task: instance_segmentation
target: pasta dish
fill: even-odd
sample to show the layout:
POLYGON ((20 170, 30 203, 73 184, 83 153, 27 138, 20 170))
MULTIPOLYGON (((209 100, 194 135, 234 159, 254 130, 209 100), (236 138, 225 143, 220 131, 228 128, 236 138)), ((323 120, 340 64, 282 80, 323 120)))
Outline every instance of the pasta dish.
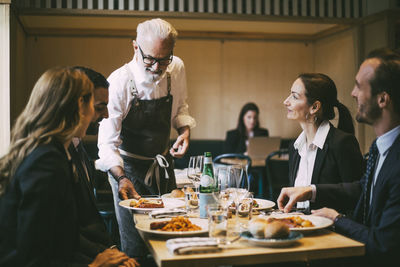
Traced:
POLYGON ((202 228, 194 224, 188 219, 182 216, 172 218, 170 221, 153 222, 149 225, 151 230, 155 230, 171 232, 195 231, 201 230, 202 228))

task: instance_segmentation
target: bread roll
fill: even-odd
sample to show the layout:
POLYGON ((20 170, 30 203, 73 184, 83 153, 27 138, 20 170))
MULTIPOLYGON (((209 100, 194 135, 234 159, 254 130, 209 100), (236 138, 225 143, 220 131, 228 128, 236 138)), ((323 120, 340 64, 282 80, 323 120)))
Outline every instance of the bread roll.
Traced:
POLYGON ((174 198, 184 198, 185 196, 184 192, 182 190, 178 189, 174 189, 170 194, 171 197, 174 198))
POLYGON ((272 221, 274 222, 267 223, 267 224, 264 230, 264 238, 269 239, 281 239, 286 238, 288 237, 290 232, 289 227, 285 224, 281 222, 277 221, 272 221))
POLYGON ((267 220, 262 218, 255 218, 249 222, 249 230, 253 237, 258 238, 264 238, 264 230, 267 224, 267 220))

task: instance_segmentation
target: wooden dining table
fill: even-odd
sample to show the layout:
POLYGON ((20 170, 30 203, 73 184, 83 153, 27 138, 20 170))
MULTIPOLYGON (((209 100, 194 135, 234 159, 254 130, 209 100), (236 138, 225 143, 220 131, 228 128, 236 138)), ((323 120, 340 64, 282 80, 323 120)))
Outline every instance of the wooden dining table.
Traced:
MULTIPOLYGON (((262 247, 249 244, 246 240, 242 239, 224 247, 221 251, 210 253, 206 253, 186 255, 175 255, 170 253, 166 246, 167 237, 159 235, 139 231, 154 259, 158 266, 163 267, 171 267, 175 266, 179 267, 190 266, 190 267, 201 266, 239 265, 260 264, 286 262, 308 262, 316 260, 360 256, 365 254, 365 246, 361 243, 334 232, 329 229, 320 229, 309 233, 305 232, 304 237, 288 247, 273 248, 269 247, 262 247)), ((142 214, 133 214, 135 222, 147 220, 151 220, 148 215, 142 214)))

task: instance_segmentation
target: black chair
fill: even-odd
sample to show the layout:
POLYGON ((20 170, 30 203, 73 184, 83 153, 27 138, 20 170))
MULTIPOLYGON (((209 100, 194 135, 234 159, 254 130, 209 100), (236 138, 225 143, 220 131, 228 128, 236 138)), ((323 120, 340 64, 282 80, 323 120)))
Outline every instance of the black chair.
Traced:
MULTIPOLYGON (((254 191, 252 189, 251 176, 250 174, 252 161, 251 158, 245 155, 237 153, 226 153, 228 154, 223 154, 218 156, 213 159, 213 163, 215 164, 228 165, 233 165, 236 163, 225 161, 222 160, 225 159, 235 159, 246 160, 246 166, 245 164, 247 175, 247 182, 249 186, 250 184, 250 191, 254 191)), ((242 182, 243 186, 241 187, 245 187, 244 185, 244 181, 242 182)))
POLYGON ((288 149, 281 149, 270 153, 266 159, 266 163, 265 166, 267 183, 269 195, 268 198, 273 201, 276 201, 280 193, 282 187, 285 187, 289 185, 289 166, 288 153, 288 149))
POLYGON ((228 154, 223 154, 218 156, 213 159, 213 163, 228 165, 232 165, 232 164, 221 161, 221 159, 236 159, 247 160, 246 167, 246 169, 248 172, 251 166, 252 162, 251 158, 243 154, 235 153, 226 153, 228 154))

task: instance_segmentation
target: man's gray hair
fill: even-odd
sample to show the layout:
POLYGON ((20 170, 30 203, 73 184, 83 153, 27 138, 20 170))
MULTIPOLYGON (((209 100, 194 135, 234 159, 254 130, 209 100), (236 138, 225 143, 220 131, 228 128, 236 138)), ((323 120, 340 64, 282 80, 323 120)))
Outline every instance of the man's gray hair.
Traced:
POLYGON ((174 45, 177 38, 178 34, 174 27, 169 23, 166 21, 159 18, 155 19, 147 20, 137 25, 137 35, 136 40, 137 40, 139 44, 141 40, 151 38, 151 39, 155 38, 164 39, 162 40, 168 39, 170 38, 174 45))

